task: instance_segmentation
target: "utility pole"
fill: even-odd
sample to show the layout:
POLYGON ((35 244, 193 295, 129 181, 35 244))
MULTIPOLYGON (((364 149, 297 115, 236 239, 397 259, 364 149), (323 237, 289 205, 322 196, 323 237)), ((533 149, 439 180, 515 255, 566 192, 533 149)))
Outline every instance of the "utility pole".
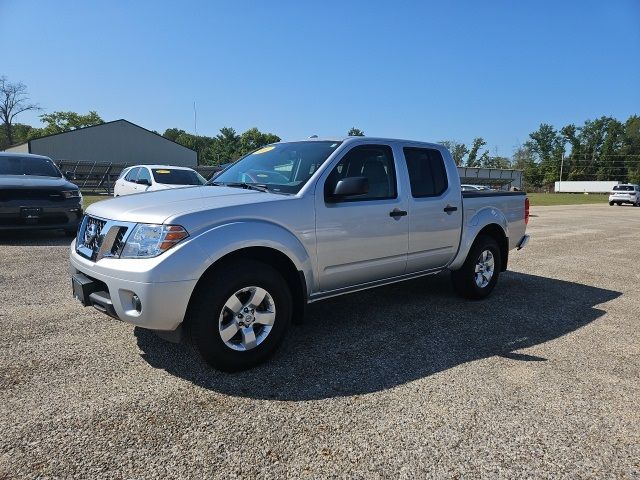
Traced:
POLYGON ((197 116, 196 103, 194 100, 193 104, 194 116, 194 131, 196 136, 198 135, 197 130, 197 116))

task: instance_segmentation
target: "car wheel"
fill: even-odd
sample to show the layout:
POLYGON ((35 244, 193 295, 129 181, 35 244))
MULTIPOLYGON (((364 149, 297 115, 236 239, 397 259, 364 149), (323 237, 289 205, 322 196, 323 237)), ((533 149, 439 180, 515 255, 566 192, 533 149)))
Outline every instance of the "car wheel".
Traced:
POLYGON ((73 238, 75 238, 77 233, 77 229, 65 229, 64 232, 65 236, 73 238))
POLYGON ((613 204, 615 203, 610 201, 609 204, 611 206, 615 205, 613 204))
POLYGON ((461 296, 471 299, 481 299, 487 297, 493 290, 497 282, 502 264, 500 250, 496 240, 492 237, 480 234, 474 243, 462 267, 458 270, 452 272, 452 281, 454 288, 461 296))
POLYGON ((241 260, 222 264, 202 280, 195 292, 186 319, 187 329, 192 345, 208 365, 223 371, 236 371, 248 369, 265 361, 277 348, 283 339, 291 321, 292 307, 292 297, 287 283, 277 270, 270 266, 261 262, 250 260, 241 260))

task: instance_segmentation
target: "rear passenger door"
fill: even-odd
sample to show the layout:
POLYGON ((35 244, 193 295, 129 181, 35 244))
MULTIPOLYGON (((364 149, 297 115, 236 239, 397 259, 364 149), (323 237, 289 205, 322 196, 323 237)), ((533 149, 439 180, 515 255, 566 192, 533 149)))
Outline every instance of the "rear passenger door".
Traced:
POLYGON ((433 269, 444 267, 452 260, 458 249, 462 223, 462 201, 459 183, 448 179, 457 177, 454 171, 447 171, 447 164, 450 169, 456 169, 452 162, 446 163, 441 152, 434 148, 407 145, 402 148, 410 180, 410 193, 408 197, 409 243, 407 262, 407 273, 433 269))

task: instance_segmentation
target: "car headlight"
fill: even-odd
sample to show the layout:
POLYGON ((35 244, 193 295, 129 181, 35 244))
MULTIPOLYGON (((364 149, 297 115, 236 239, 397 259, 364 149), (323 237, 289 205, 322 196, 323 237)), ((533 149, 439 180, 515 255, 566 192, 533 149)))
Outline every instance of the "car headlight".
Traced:
POLYGON ((129 236, 121 253, 120 258, 151 258, 161 254, 178 243, 182 240, 188 237, 188 233, 183 227, 176 225, 137 224, 129 236))
POLYGON ((62 191, 61 193, 65 199, 74 198, 82 198, 82 197, 79 190, 69 190, 65 191, 62 191))

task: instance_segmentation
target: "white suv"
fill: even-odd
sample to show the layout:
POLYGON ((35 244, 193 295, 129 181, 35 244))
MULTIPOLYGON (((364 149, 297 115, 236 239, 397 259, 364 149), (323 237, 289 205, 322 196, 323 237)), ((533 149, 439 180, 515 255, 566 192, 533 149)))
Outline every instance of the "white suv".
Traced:
POLYGON ((114 186, 114 197, 132 194, 165 189, 192 186, 198 186, 203 185, 207 182, 201 175, 191 168, 160 165, 139 165, 125 168, 121 173, 114 186))
POLYGON ((619 185, 615 185, 612 190, 609 196, 609 205, 613 206, 614 204, 621 205, 625 203, 629 203, 635 206, 640 206, 640 186, 633 184, 623 184, 619 185))

